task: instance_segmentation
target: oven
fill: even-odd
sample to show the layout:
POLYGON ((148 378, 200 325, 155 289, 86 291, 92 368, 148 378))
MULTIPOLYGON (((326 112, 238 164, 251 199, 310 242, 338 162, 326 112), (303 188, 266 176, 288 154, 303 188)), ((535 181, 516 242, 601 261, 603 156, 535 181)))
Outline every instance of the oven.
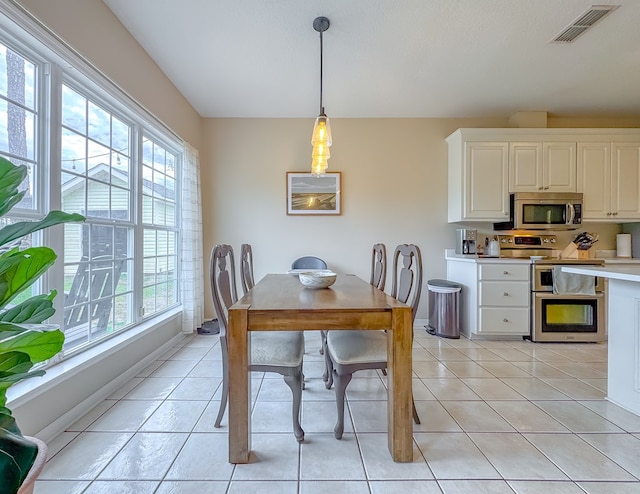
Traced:
POLYGON ((533 262, 531 266, 531 340, 538 342, 597 342, 605 340, 605 279, 598 277, 594 278, 594 294, 554 293, 554 268, 564 265, 602 265, 603 261, 587 260, 555 260, 548 259, 533 262))

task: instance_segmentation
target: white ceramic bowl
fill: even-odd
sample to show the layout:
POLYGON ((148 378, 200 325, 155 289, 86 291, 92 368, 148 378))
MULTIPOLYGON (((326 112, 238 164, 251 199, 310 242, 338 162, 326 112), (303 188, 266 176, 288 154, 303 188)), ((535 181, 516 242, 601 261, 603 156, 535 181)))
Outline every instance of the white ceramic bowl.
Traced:
POLYGON ((335 283, 337 277, 336 273, 329 271, 309 271, 299 273, 299 280, 306 288, 317 289, 327 288, 335 283))

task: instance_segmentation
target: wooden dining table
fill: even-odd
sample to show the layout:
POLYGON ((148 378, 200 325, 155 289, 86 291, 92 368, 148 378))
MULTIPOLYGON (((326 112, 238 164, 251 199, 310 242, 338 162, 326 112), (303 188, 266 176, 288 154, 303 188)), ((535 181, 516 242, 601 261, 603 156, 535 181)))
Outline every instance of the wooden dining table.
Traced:
POLYGON ((249 348, 250 344, 249 331, 318 330, 346 330, 350 329, 373 330, 387 329, 387 386, 388 392, 387 409, 388 449, 395 462, 413 462, 412 383, 412 321, 411 308, 354 275, 339 274, 331 287, 323 289, 310 289, 303 286, 295 275, 287 274, 268 274, 229 309, 228 349, 229 371, 229 463, 248 463, 251 444, 249 348))

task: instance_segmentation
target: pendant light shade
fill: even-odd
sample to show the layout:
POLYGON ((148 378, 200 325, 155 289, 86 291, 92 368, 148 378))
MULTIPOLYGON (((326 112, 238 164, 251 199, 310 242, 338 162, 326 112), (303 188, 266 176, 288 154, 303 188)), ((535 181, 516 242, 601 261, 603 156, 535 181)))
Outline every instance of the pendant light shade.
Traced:
POLYGON ((324 174, 328 167, 328 160, 330 157, 330 147, 332 144, 332 139, 329 119, 325 114, 322 100, 323 92, 323 32, 329 29, 330 23, 326 17, 319 17, 314 20, 313 25, 314 29, 320 33, 320 112, 315 121, 311 142, 313 147, 311 172, 313 176, 320 176, 324 174))

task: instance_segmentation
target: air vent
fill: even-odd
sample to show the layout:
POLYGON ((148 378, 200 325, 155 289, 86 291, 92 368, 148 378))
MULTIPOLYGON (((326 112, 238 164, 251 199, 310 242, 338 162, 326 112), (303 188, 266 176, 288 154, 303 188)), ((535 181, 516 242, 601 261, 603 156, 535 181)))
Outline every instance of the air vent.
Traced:
POLYGON ((618 8, 618 6, 612 5, 595 5, 580 16, 551 41, 551 43, 571 43, 586 31, 592 27, 599 21, 608 15, 612 11, 618 8))

